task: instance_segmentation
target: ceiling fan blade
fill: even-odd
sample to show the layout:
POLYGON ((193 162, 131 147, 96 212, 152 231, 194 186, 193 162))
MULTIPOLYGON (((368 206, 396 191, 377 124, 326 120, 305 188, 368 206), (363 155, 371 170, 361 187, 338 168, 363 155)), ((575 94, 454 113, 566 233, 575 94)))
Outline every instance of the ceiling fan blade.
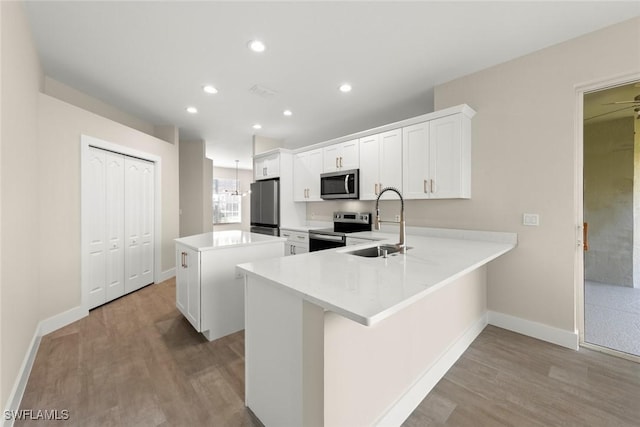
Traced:
POLYGON ((634 101, 622 101, 607 103, 601 105, 611 105, 626 104, 630 104, 628 103, 635 104, 639 104, 640 106, 640 101, 636 100, 632 100, 634 101))
POLYGON ((634 105, 630 105, 632 106, 628 106, 610 111, 605 113, 598 114, 584 119, 584 121, 585 121, 611 114, 628 109, 637 107, 634 105))

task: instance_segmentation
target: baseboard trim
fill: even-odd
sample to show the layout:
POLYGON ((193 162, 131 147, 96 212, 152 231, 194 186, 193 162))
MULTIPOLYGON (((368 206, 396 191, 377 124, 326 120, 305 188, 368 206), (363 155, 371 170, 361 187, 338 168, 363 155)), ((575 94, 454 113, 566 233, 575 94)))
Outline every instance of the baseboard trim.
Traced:
POLYGON ((173 277, 177 274, 175 268, 172 268, 167 270, 160 273, 160 277, 158 279, 156 283, 160 283, 173 277))
POLYGON ((573 332, 557 328, 536 322, 517 317, 498 312, 488 311, 488 324, 495 326, 525 335, 561 346, 575 350, 579 350, 579 335, 577 331, 573 332))
POLYGON ((88 310, 80 306, 79 306, 59 314, 46 319, 40 322, 38 331, 40 336, 44 336, 80 319, 84 317, 88 316, 88 310))
POLYGON ((19 410, 20 404, 24 394, 31 370, 33 366, 40 343, 41 339, 39 332, 40 325, 39 324, 35 331, 22 364, 20 368, 19 375, 9 396, 5 410, 3 414, 3 427, 13 427, 15 420, 13 415, 19 410))
POLYGON ((34 362, 38 351, 42 336, 55 331, 88 315, 88 311, 82 307, 78 306, 59 314, 43 320, 38 323, 24 359, 19 371, 19 374, 7 402, 7 406, 3 415, 3 427, 12 427, 15 421, 12 415, 19 409, 34 362))
POLYGON ((380 427, 393 426, 400 426, 411 414, 428 394, 444 376, 482 331, 487 326, 487 315, 485 313, 469 327, 465 333, 444 352, 437 361, 432 364, 398 401, 376 422, 376 426, 380 427))

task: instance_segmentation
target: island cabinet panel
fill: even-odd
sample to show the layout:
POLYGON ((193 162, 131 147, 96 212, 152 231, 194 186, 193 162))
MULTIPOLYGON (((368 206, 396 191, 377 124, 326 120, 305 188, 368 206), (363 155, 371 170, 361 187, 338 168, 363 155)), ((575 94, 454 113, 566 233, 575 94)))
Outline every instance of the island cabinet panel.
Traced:
MULTIPOLYGON (((265 426, 384 426, 401 425, 486 325, 486 265, 457 278, 374 325, 366 326, 312 303, 271 281, 249 274, 245 280, 245 308, 246 312, 245 347, 245 403, 265 426)), ((402 293, 402 287, 395 283, 379 283, 386 298, 393 299, 402 293)))
POLYGON ((235 230, 227 230, 220 232, 212 232, 176 239, 176 306, 198 332, 200 332, 210 341, 220 338, 243 329, 245 324, 244 311, 244 286, 243 277, 236 269, 236 265, 264 259, 282 257, 284 253, 284 238, 268 236, 235 230))
MULTIPOLYGON (((360 200, 375 200, 382 189, 386 187, 394 187, 402 191, 402 129, 396 129, 390 131, 365 137, 360 139, 360 200)), ((383 199, 396 197, 389 194, 384 194, 383 199)))
POLYGON ((403 196, 408 199, 429 199, 470 198, 471 157, 470 134, 470 119, 462 114, 454 114, 403 128, 403 196))
POLYGON ((201 294, 200 271, 200 253, 183 245, 176 244, 176 263, 177 267, 176 278, 176 306, 198 332, 201 332, 201 294))
POLYGON ((294 426, 317 427, 323 426, 323 379, 324 375, 323 362, 323 347, 324 309, 259 279, 247 275, 245 279, 245 305, 246 309, 245 350, 245 403, 265 426, 294 426))
POLYGON ((294 156, 293 169, 293 188, 294 194, 292 199, 296 202, 321 201, 320 192, 320 175, 322 171, 323 164, 322 153, 322 149, 316 149, 299 153, 294 156))

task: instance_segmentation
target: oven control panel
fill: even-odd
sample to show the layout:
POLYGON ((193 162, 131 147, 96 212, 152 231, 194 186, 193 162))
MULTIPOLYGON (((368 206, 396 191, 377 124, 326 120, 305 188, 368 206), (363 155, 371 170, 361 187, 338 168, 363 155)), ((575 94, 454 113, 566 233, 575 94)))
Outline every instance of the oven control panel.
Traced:
POLYGON ((369 224, 371 223, 371 213, 351 212, 334 212, 333 217, 334 222, 348 223, 369 224))

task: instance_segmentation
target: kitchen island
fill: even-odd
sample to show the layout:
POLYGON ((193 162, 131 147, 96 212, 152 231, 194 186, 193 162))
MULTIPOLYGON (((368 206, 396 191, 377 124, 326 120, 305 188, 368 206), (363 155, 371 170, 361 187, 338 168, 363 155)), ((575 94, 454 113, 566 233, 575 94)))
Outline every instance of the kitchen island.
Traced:
POLYGON ((244 288, 241 274, 236 273, 235 264, 283 256, 286 239, 238 230, 215 231, 176 239, 176 306, 198 332, 202 332, 205 337, 211 341, 240 330, 244 329, 244 288))
MULTIPOLYGON (((352 250, 377 245, 373 243, 239 265, 245 273, 245 403, 266 426, 331 426, 400 425, 486 325, 486 264, 514 248, 517 238, 513 233, 452 232, 450 238, 445 231, 437 236, 408 236, 408 253, 374 258, 366 258, 349 254, 352 250)), ((386 243, 395 243, 397 235, 370 234, 386 243)))

